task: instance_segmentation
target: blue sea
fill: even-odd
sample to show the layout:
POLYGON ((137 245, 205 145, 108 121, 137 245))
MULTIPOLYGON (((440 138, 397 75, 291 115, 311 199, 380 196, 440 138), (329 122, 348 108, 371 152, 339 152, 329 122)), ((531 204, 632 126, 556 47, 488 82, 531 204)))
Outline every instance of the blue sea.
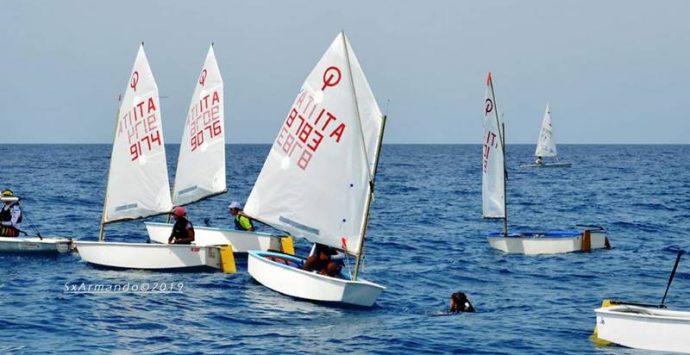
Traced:
MULTIPOLYGON (((238 273, 176 273, 96 269, 82 262, 77 254, 52 257, 0 255, 0 353, 86 352, 91 353, 244 353, 248 352, 313 353, 413 353, 538 354, 572 353, 635 354, 639 352, 616 346, 597 348, 588 339, 594 327, 594 310, 606 298, 655 303, 661 300, 678 249, 690 250, 690 145, 559 145, 560 160, 574 163, 571 169, 531 169, 518 166, 532 161, 533 145, 508 145, 509 162, 508 209, 510 229, 574 229, 576 224, 595 224, 608 227, 612 250, 545 256, 505 255, 489 248, 483 233, 500 229, 501 222, 481 219, 481 145, 383 145, 366 244, 363 277, 387 287, 372 309, 337 308, 301 301, 278 294, 253 281, 246 271, 246 257, 238 257, 238 273), (151 287, 155 284, 174 286, 176 293, 77 294, 68 292, 70 287, 84 283, 151 287), (447 308, 451 292, 464 291, 479 312, 452 316, 437 316, 447 308)), ((21 196, 25 214, 23 228, 44 234, 95 240, 98 233, 111 145, 0 145, 0 188, 10 187, 21 196)), ((199 226, 206 217, 212 226, 232 225, 225 208, 230 201, 247 199, 270 145, 228 145, 227 150, 228 193, 189 206, 190 219, 199 226)), ((670 308, 690 310, 690 260, 683 259, 666 301, 670 308)), ((109 240, 145 241, 146 232, 141 220, 107 225, 106 235, 109 240)), ((167 146, 172 183, 178 146, 167 146)), ((297 241, 298 250, 306 253, 308 242, 297 241)))

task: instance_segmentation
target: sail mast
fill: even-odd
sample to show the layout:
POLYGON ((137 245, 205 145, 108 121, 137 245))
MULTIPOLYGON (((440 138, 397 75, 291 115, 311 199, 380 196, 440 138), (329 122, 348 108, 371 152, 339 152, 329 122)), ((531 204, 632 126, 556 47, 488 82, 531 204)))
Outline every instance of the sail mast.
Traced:
MULTIPOLYGON (((112 157, 110 162, 109 161, 107 176, 104 200, 103 207, 102 215, 100 223, 100 227, 98 240, 103 241, 105 232, 104 228, 106 223, 105 222, 105 217, 106 209, 108 198, 108 186, 110 179, 110 173, 112 161, 112 157)), ((115 144, 118 122, 119 124, 119 118, 121 102, 121 93, 118 99, 118 103, 119 103, 116 115, 115 123, 115 127, 113 137, 113 145, 115 144)), ((112 156, 112 151, 110 155, 112 156)))
POLYGON ((380 150, 382 145, 382 140, 386 122, 387 117, 385 114, 382 118, 382 122, 381 127, 378 138, 376 152, 375 156, 376 160, 374 166, 373 178, 370 181, 370 190, 367 199, 366 203, 367 205, 365 218, 363 222, 362 233, 362 237, 360 243, 360 252, 356 259, 354 275, 353 276, 353 280, 357 280, 358 273, 361 266, 361 259, 363 255, 363 249, 366 229, 368 224, 370 207, 373 199, 374 190, 375 182, 375 176, 378 166, 380 150))
POLYGON ((508 236, 508 228, 507 224, 508 219, 507 206, 507 174, 506 161, 505 138, 505 129, 504 124, 500 122, 499 117, 498 106, 496 100, 493 84, 493 80, 491 80, 490 83, 491 94, 494 101, 494 105, 496 112, 495 114, 496 118, 496 125, 499 131, 501 145, 503 157, 503 177, 504 181, 503 188, 503 199, 504 215, 503 232, 504 236, 508 236))
MULTIPOLYGON (((358 273, 361 266, 361 261, 363 254, 363 249, 369 216, 370 207, 372 199, 374 186, 374 178, 375 170, 372 174, 371 167, 368 160, 368 155, 366 151, 366 147, 364 141, 364 135, 362 130, 361 117, 357 95, 354 84, 354 79, 352 74, 352 70, 348 45, 344 31, 341 32, 344 47, 350 80, 351 88, 354 100, 355 112, 356 112, 362 147, 362 152, 365 158, 367 165, 369 189, 369 193, 367 194, 365 203, 366 207, 363 212, 364 216, 360 230, 361 239, 360 237, 358 248, 359 252, 356 257, 355 268, 353 275, 353 280, 357 280, 358 273)), ((374 170, 378 163, 378 155, 379 155, 383 131, 383 126, 379 133, 374 164, 374 170)), ((385 125, 385 116, 383 125, 385 125)))
POLYGON ((503 228, 504 236, 507 237, 508 235, 508 230, 507 197, 507 179, 508 181, 506 164, 505 145, 505 126, 502 122, 502 129, 501 137, 502 147, 504 155, 503 162, 503 179, 504 177, 503 191, 504 197, 503 195, 504 209, 503 228))

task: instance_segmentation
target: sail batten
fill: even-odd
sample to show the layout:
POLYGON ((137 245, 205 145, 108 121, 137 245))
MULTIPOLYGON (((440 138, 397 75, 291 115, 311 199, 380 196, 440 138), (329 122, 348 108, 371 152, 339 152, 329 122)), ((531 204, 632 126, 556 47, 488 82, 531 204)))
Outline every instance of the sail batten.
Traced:
POLYGON ((203 66, 198 78, 186 118, 179 154, 172 200, 177 205, 189 204, 227 191, 226 182, 225 157, 225 136, 223 82, 213 49, 213 44, 209 49, 203 66))
POLYGON ((102 222, 104 224, 121 220, 136 219, 169 212, 172 207, 167 169, 158 89, 141 44, 136 58, 118 114, 109 171, 102 222))
POLYGON ((538 157, 555 157, 557 154, 556 146, 553 134, 552 122, 550 108, 550 106, 547 102, 547 104, 543 118, 538 140, 536 149, 534 155, 538 157))
POLYGON ((376 144, 382 124, 382 116, 357 59, 345 35, 340 33, 306 79, 279 131, 267 158, 247 201, 245 213, 272 226, 308 240, 344 250, 353 256, 360 253, 368 199, 375 169, 377 149, 376 144))
POLYGON ((505 177, 503 123, 501 118, 498 112, 494 95, 493 84, 490 72, 487 78, 487 84, 485 97, 483 127, 484 125, 482 161, 482 184, 483 218, 506 218, 505 203, 505 177))

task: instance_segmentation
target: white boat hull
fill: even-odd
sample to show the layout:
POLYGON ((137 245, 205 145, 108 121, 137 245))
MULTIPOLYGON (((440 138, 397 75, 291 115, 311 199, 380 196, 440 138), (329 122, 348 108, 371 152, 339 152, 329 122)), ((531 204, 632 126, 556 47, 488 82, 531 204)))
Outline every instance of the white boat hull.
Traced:
POLYGON ((196 268, 205 266, 219 268, 220 264, 217 247, 208 247, 192 245, 140 243, 99 242, 89 241, 76 241, 76 247, 80 256, 85 262, 99 266, 111 268, 156 270, 173 269, 196 268))
POLYGON ((690 353, 690 312, 673 311, 669 310, 628 305, 620 305, 595 309, 598 337, 607 341, 630 348, 659 351, 690 353))
MULTIPOLYGON (((216 228, 211 227, 195 226, 195 245, 201 246, 220 245, 231 245, 235 253, 245 253, 250 250, 281 250, 281 245, 280 236, 276 236, 264 233, 240 231, 232 229, 216 228)), ((149 239, 155 243, 166 244, 171 233, 173 224, 146 222, 145 224, 149 235, 149 239)))
POLYGON ((595 249, 605 249, 610 248, 605 230, 591 230, 589 243, 585 240, 583 241, 585 232, 535 232, 512 234, 506 237, 498 233, 492 233, 488 238, 490 246, 494 248, 510 254, 522 254, 529 255, 566 253, 580 251, 587 251, 595 249))
POLYGON ((296 266, 302 263, 303 259, 280 253, 253 251, 249 251, 248 258, 248 272, 255 280, 270 289, 289 296, 312 301, 336 303, 346 305, 353 305, 367 307, 371 307, 385 288, 380 285, 360 279, 356 281, 349 280, 349 276, 345 275, 348 279, 330 277, 311 272, 305 271, 296 266), (293 265, 288 265, 267 259, 266 256, 278 257, 291 261, 293 265))
POLYGON ((52 254, 65 253, 70 251, 72 242, 71 239, 59 237, 43 237, 42 239, 38 237, 0 237, 0 252, 7 253, 52 254))
POLYGON ((525 164, 519 166, 522 168, 568 168, 572 167, 572 163, 545 163, 543 164, 525 164))

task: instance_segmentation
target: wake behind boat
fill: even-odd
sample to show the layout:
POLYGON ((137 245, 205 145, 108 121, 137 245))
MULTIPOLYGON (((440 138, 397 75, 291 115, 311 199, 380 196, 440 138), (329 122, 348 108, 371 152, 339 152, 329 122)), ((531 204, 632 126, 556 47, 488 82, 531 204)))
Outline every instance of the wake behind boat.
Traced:
MULTIPOLYGON (((483 219, 503 219, 503 232, 495 232, 487 234, 490 246, 506 253, 514 253, 530 255, 564 253, 576 251, 583 251, 587 252, 594 249, 610 248, 606 230, 601 227, 586 228, 581 231, 538 231, 534 232, 510 233, 508 229, 508 218, 506 197, 507 171, 505 160, 505 127, 501 117, 498 113, 491 73, 488 73, 486 88, 483 147, 482 186, 483 219)), ((545 118, 550 115, 548 105, 545 118)), ((555 145, 553 151, 555 155, 555 145)))
POLYGON ((356 258, 354 273, 331 277, 300 269, 305 259, 269 252, 249 251, 248 270, 253 278, 268 288, 286 295, 307 300, 368 307, 373 305, 385 287, 359 278, 363 248, 385 120, 378 106, 358 61, 345 34, 340 33, 307 78, 281 128, 249 197, 245 210, 247 214, 277 229, 286 231, 292 235, 339 250, 356 258))
POLYGON ((535 156, 535 163, 531 164, 525 164, 519 167, 551 168, 562 168, 571 167, 572 163, 558 161, 556 145, 553 133, 552 120, 550 106, 547 102, 547 104, 543 118, 539 136, 534 156, 535 156), (543 158, 553 158, 553 160, 547 161, 543 158))
POLYGON ((82 259, 88 263, 107 267, 131 269, 169 269, 194 268, 207 266, 219 267, 223 264, 219 256, 221 252, 227 256, 227 249, 207 246, 136 243, 117 243, 104 241, 105 224, 118 221, 136 219, 170 212, 172 208, 167 171, 159 97, 157 86, 146 57, 142 42, 118 113, 101 223, 101 229, 98 241, 76 241, 77 249, 82 259))

